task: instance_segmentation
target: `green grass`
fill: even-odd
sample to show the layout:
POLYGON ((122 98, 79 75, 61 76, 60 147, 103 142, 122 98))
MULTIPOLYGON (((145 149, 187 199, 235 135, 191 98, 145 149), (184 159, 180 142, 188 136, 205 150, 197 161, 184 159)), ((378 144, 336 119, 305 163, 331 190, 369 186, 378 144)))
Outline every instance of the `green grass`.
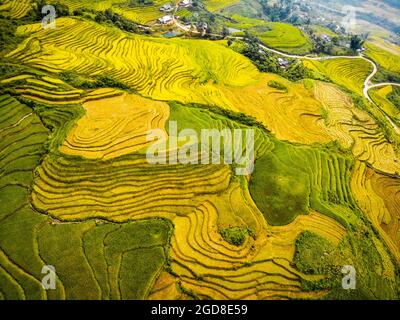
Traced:
POLYGON ((64 135, 69 122, 73 121, 78 114, 73 107, 33 106, 52 131, 47 130, 33 110, 7 95, 0 97, 0 128, 3 138, 0 142, 0 162, 1 166, 0 187, 0 286, 1 297, 7 299, 108 299, 113 296, 110 287, 118 289, 115 293, 117 298, 144 299, 156 274, 160 271, 166 261, 171 226, 167 221, 154 219, 127 223, 123 225, 111 223, 97 223, 93 220, 79 223, 61 223, 33 210, 30 205, 29 192, 33 179, 33 172, 44 154, 52 149, 46 151, 45 144, 56 145, 64 135), (43 265, 52 265, 56 268, 57 280, 56 290, 44 291, 41 285, 43 265), (28 114, 32 114, 17 126, 13 125, 28 114), (120 276, 111 271, 122 269, 120 276), (126 253, 126 258, 121 261, 120 257, 126 253), (136 282, 129 282, 136 277, 136 282))
POLYGON ((274 149, 257 159, 250 185, 250 192, 257 205, 269 223, 275 225, 284 225, 290 223, 296 216, 308 213, 311 208, 334 218, 346 226, 346 214, 337 210, 334 205, 343 206, 347 208, 353 208, 355 204, 350 191, 349 179, 352 162, 350 158, 326 148, 296 146, 274 140, 274 149))
POLYGON ((165 261, 165 254, 163 248, 159 246, 149 248, 142 248, 130 251, 124 253, 122 258, 120 274, 121 278, 121 298, 125 300, 136 300, 145 299, 150 290, 149 283, 154 281, 165 261))
POLYGON ((354 300, 397 299, 398 294, 399 274, 388 276, 392 271, 392 262, 388 261, 381 255, 377 249, 376 244, 378 240, 374 234, 366 230, 370 229, 360 220, 358 220, 354 229, 350 230, 338 246, 335 246, 327 240, 314 233, 307 231, 300 234, 296 241, 296 250, 294 258, 294 262, 297 268, 304 273, 324 275, 326 277, 318 281, 302 281, 302 286, 304 290, 312 291, 315 290, 328 289, 329 293, 322 299, 349 300, 354 300), (342 286, 342 280, 345 275, 340 270, 346 265, 353 266, 356 272, 356 288, 353 290, 344 290, 342 286))
POLYGON ((324 274, 329 271, 326 267, 327 265, 326 260, 329 260, 329 256, 334 249, 334 245, 324 238, 315 233, 308 231, 304 231, 296 240, 296 250, 293 262, 295 263, 297 268, 302 272, 306 274, 324 274))
POLYGON ((234 14, 231 18, 237 22, 228 23, 229 27, 235 28, 243 31, 247 31, 251 34, 258 37, 266 45, 279 50, 295 54, 305 54, 310 52, 312 48, 312 44, 311 41, 306 34, 296 27, 292 25, 278 22, 267 22, 259 19, 249 18, 234 14))

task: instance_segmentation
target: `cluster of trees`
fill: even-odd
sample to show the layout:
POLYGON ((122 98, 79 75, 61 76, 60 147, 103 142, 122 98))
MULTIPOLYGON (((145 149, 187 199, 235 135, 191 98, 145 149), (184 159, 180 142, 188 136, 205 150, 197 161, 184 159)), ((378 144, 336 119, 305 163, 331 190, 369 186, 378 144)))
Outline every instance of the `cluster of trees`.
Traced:
POLYGON ((260 47, 258 38, 246 32, 243 40, 245 44, 241 51, 242 54, 250 59, 257 67, 261 72, 269 72, 277 74, 288 79, 292 81, 297 81, 301 79, 308 78, 315 78, 312 72, 304 66, 302 62, 291 59, 288 58, 289 64, 287 67, 283 68, 279 65, 277 56, 271 52, 267 52, 260 47))
POLYGON ((271 1, 265 0, 261 0, 260 2, 262 6, 263 10, 263 13, 271 19, 271 21, 282 21, 287 19, 292 16, 293 10, 294 12, 294 7, 295 1, 293 0, 280 0, 271 3, 271 1))
POLYGON ((350 43, 350 48, 354 51, 361 49, 364 43, 364 41, 361 37, 357 35, 353 35, 351 38, 350 43))
POLYGON ((275 81, 269 81, 268 84, 268 86, 282 91, 286 91, 288 90, 286 86, 279 82, 275 81))
POLYGON ((105 22, 114 24, 117 27, 122 30, 130 32, 138 33, 140 30, 137 24, 136 24, 125 18, 119 14, 115 13, 110 9, 108 9, 103 12, 97 12, 96 16, 95 17, 95 21, 99 23, 105 22))
POLYGON ((322 53, 329 55, 336 55, 340 54, 345 55, 350 55, 356 53, 358 50, 363 48, 364 38, 358 35, 346 36, 333 36, 326 38, 313 34, 315 33, 311 30, 307 30, 308 33, 313 42, 313 48, 312 52, 317 54, 322 53), (345 43, 349 43, 349 47, 345 47, 345 43))
POLYGON ((334 37, 329 41, 317 35, 316 35, 310 30, 308 32, 313 43, 313 48, 312 52, 317 54, 322 53, 324 53, 330 55, 334 55, 334 46, 339 44, 339 39, 336 37, 334 37))
POLYGON ((389 101, 391 101, 400 111, 400 88, 397 86, 392 86, 392 91, 387 97, 389 101))
MULTIPOLYGON (((42 13, 42 8, 47 5, 49 4, 49 2, 45 0, 36 0, 36 6, 34 6, 33 12, 32 16, 38 20, 42 20, 45 14, 42 13)), ((62 3, 57 2, 55 3, 50 3, 55 7, 56 15, 57 17, 68 16, 71 14, 70 10, 68 6, 62 3)))
POLYGON ((59 78, 77 88, 87 89, 106 88, 116 88, 126 90, 130 87, 115 79, 110 76, 104 75, 105 76, 100 76, 94 79, 88 78, 83 77, 72 71, 65 71, 60 73, 59 78))
POLYGON ((383 82, 393 82, 400 83, 400 75, 397 73, 388 70, 382 69, 384 68, 379 68, 379 70, 377 74, 375 76, 373 80, 376 82, 382 83, 383 82))
POLYGON ((249 230, 247 228, 237 227, 231 227, 233 228, 228 228, 220 230, 220 233, 224 240, 231 244, 235 245, 236 246, 241 246, 244 242, 246 238, 249 234, 249 230))

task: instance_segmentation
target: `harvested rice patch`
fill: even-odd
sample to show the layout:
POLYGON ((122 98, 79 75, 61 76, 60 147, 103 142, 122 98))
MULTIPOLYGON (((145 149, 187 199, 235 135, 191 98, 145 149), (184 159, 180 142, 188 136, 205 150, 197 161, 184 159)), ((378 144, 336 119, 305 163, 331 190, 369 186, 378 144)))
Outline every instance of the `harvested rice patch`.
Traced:
POLYGON ((357 162, 352 179, 352 189, 358 205, 381 234, 391 251, 398 261, 400 261, 400 179, 379 173, 361 162, 357 162))
POLYGON ((400 164, 399 159, 393 146, 385 137, 379 126, 371 116, 365 112, 355 107, 351 100, 338 88, 333 85, 320 82, 316 82, 314 88, 315 96, 322 104, 323 112, 325 116, 320 125, 331 137, 339 142, 344 148, 351 148, 352 152, 356 159, 366 161, 376 169, 390 174, 394 174, 400 171, 400 164))
POLYGON ((302 60, 306 67, 324 74, 337 84, 345 86, 346 88, 363 96, 363 89, 364 81, 372 71, 372 67, 371 63, 364 59, 360 58, 349 59, 347 58, 337 58, 323 61, 302 60))
POLYGON ((169 108, 166 103, 149 100, 136 95, 126 93, 117 97, 87 102, 83 104, 86 112, 85 116, 78 121, 76 125, 69 134, 63 145, 61 146, 60 151, 67 154, 81 156, 92 159, 102 159, 106 160, 137 151, 144 148, 150 144, 147 141, 147 135, 150 130, 158 128, 164 130, 165 123, 169 116, 169 108))
POLYGON ((369 57, 385 69, 394 72, 400 72, 400 47, 396 45, 378 38, 373 38, 373 41, 367 41, 364 45, 366 49, 366 55, 369 57))
POLYGON ((306 216, 303 215, 296 218, 292 223, 285 226, 277 226, 271 229, 273 236, 278 239, 279 238, 282 242, 287 241, 287 243, 293 243, 300 233, 306 230, 311 231, 320 235, 334 244, 338 245, 345 235, 347 230, 340 224, 335 220, 320 213, 313 210, 306 216))
POLYGON ((178 279, 174 277, 170 274, 166 272, 162 272, 156 281, 148 297, 149 300, 187 300, 192 298, 179 290, 178 285, 178 279))
MULTIPOLYGON (((260 292, 263 296, 279 294, 282 298, 301 297, 308 293, 301 291, 301 279, 317 280, 323 278, 319 276, 309 276, 303 275, 291 267, 286 258, 281 258, 282 254, 280 240, 276 239, 268 241, 263 237, 253 238, 249 236, 243 245, 238 247, 225 242, 219 233, 216 224, 218 213, 212 203, 206 201, 194 212, 184 217, 178 217, 173 220, 175 232, 171 242, 172 271, 179 276, 183 288, 202 298, 223 299, 255 299, 260 298, 260 292)), ((322 294, 319 290, 311 294, 314 298, 322 294)))

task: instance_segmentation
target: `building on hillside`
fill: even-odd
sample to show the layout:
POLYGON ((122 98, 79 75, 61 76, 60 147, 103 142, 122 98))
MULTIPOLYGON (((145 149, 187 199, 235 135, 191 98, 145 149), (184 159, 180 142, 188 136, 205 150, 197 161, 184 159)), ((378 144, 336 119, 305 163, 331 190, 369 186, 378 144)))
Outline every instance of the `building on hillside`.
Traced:
POLYGON ((286 60, 282 58, 278 58, 278 63, 280 67, 285 68, 289 66, 289 61, 286 60))
POLYGON ((322 40, 326 42, 330 42, 332 39, 330 36, 324 33, 320 35, 320 37, 322 40))
POLYGON ((173 20, 173 16, 171 15, 168 15, 164 16, 158 19, 157 21, 162 24, 168 24, 172 22, 173 20))
POLYGON ((188 7, 192 5, 192 2, 189 0, 183 0, 179 2, 179 7, 188 7))
POLYGON ((168 3, 169 4, 165 4, 160 7, 160 11, 165 12, 171 12, 173 9, 174 8, 172 4, 168 3))
POLYGON ((229 34, 233 34, 242 32, 242 30, 230 27, 228 27, 227 30, 229 34))

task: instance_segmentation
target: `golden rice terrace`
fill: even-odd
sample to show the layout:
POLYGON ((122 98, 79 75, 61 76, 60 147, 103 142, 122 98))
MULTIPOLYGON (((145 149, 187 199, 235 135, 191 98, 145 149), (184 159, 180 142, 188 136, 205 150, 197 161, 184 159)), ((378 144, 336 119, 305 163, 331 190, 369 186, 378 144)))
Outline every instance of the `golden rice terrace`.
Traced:
POLYGON ((43 0, 4 0, 0 2, 0 251, 0 300, 84 299, 161 300, 189 299, 252 300, 287 299, 400 299, 400 75, 399 71, 400 47, 396 37, 373 31, 367 38, 317 24, 313 19, 306 24, 294 6, 291 17, 298 15, 298 20, 272 18, 264 1, 151 1, 94 1, 60 0, 42 12, 43 0), (351 274, 355 274, 356 284, 353 288, 351 274))

